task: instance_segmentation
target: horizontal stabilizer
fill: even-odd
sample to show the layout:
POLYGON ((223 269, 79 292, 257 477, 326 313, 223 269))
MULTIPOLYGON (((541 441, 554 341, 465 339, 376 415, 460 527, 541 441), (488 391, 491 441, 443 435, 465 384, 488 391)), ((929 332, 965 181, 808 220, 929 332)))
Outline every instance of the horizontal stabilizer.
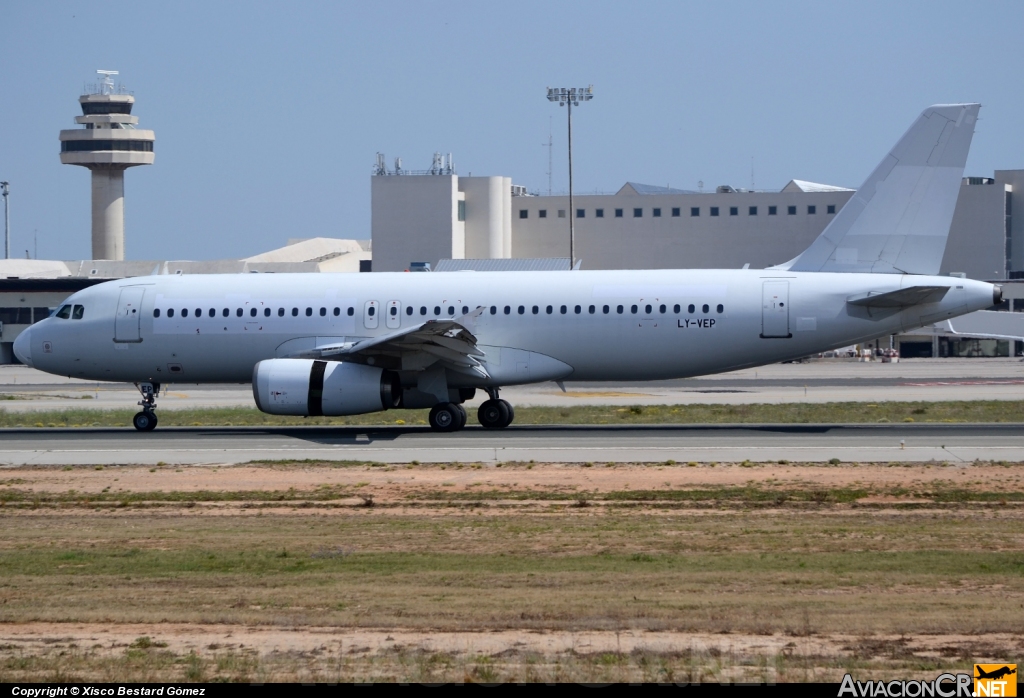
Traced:
POLYGON ((901 308, 941 301, 949 290, 949 286, 915 286, 890 292, 880 293, 870 292, 866 294, 848 299, 847 304, 872 308, 901 308))
POLYGON ((789 264, 780 267, 798 271, 938 274, 943 256, 980 105, 976 104, 934 105, 926 109, 809 248, 789 264))

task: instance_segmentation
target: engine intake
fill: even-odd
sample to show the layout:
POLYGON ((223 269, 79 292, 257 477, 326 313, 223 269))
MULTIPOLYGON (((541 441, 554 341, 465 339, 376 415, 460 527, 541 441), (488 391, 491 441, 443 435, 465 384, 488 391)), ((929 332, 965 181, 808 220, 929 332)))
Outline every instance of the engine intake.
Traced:
POLYGON ((303 416, 340 416, 361 414, 385 410, 398 406, 402 394, 400 380, 396 373, 379 368, 360 364, 306 359, 269 359, 257 363, 254 368, 252 381, 253 393, 258 409, 268 414, 303 416))

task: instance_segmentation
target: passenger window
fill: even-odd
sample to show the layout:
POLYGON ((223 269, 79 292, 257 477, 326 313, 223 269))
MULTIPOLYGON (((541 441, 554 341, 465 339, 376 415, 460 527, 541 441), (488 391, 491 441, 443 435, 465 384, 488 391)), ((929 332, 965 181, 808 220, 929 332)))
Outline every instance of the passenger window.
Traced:
POLYGON ((652 312, 652 306, 648 303, 645 307, 645 314, 651 314, 652 312))
POLYGON ((623 306, 622 305, 618 305, 617 304, 616 309, 617 314, 622 314, 624 310, 623 306))
POLYGON ((243 309, 242 308, 238 308, 236 311, 236 316, 238 317, 242 317, 243 313, 243 309))
POLYGON ((709 305, 705 304, 702 307, 702 312, 704 313, 708 313, 710 308, 709 309, 709 305))
MULTIPOLYGON (((60 308, 56 314, 56 317, 63 319, 69 319, 72 308, 72 305, 65 305, 60 308)), ((171 316, 173 315, 173 311, 169 311, 171 316)))
POLYGON ((423 306, 421 306, 420 310, 420 314, 421 316, 425 316, 427 313, 427 308, 423 306))
POLYGON ((222 313, 223 317, 228 317, 229 315, 229 310, 228 308, 224 308, 222 313))
MULTIPOLYGON (((336 317, 340 316, 340 308, 336 306, 333 310, 333 315, 336 317)), ((411 314, 412 308, 410 307, 408 308, 409 314, 411 314)))
POLYGON ((562 314, 566 314, 567 312, 567 306, 563 305, 561 305, 560 308, 560 313, 562 314))
MULTIPOLYGON (((407 306, 406 309, 406 313, 409 317, 413 314, 413 310, 412 306, 407 306)), ((338 315, 337 310, 339 309, 335 309, 335 315, 338 315)))
POLYGON ((723 313, 724 311, 724 307, 722 304, 718 304, 716 309, 718 313, 723 313))
POLYGON ((673 312, 677 314, 680 313, 681 308, 679 304, 675 304, 673 307, 673 312))
POLYGON ((279 317, 283 317, 285 314, 285 310, 283 307, 278 309, 278 315, 279 317))
POLYGON ((252 317, 256 317, 257 313, 257 309, 255 307, 250 309, 250 316, 252 317))
POLYGON ((634 305, 631 306, 631 312, 632 314, 636 314, 638 310, 638 306, 634 304, 634 305))
POLYGON ((462 309, 462 314, 464 315, 468 314, 469 310, 468 306, 463 306, 462 309))
POLYGON ((490 313, 491 315, 495 315, 497 313, 497 309, 496 306, 491 306, 490 309, 490 313))
MULTIPOLYGON (((327 313, 327 309, 325 307, 321 307, 319 311, 319 313, 321 317, 325 317, 327 313)), ((392 311, 393 311, 397 310, 394 308, 392 308, 392 311)), ((393 316, 396 312, 391 312, 393 316)))
POLYGON ((695 305, 693 304, 689 304, 688 307, 688 313, 692 313, 691 314, 695 312, 695 305))
POLYGON ((589 314, 593 314, 596 312, 596 308, 594 305, 590 305, 588 311, 589 309, 589 314))
POLYGON ((159 318, 161 313, 159 308, 155 308, 153 312, 153 317, 155 318, 159 318))
POLYGON ((183 317, 183 318, 188 316, 188 309, 186 308, 181 310, 181 317, 183 317))
POLYGON ((210 318, 214 318, 216 315, 216 311, 214 308, 210 308, 208 312, 208 314, 210 318))
POLYGON ((291 313, 291 314, 293 317, 297 317, 298 315, 298 308, 294 307, 293 306, 291 313))
POLYGON ((504 306, 504 314, 509 315, 511 311, 511 310, 510 306, 506 306, 508 305, 504 306))
POLYGON ((575 315, 576 314, 580 314, 582 311, 582 309, 580 305, 576 305, 574 308, 575 315))
POLYGON ((553 306, 549 305, 547 306, 546 307, 546 313, 548 314, 552 314, 553 310, 553 306))
POLYGON ((349 307, 347 311, 347 315, 349 316, 353 316, 354 314, 354 309, 353 307, 349 307))
POLYGON ((455 312, 455 310, 454 306, 449 306, 448 309, 448 313, 450 316, 454 316, 455 312))
POLYGON ((604 314, 608 314, 610 310, 610 307, 607 305, 603 305, 602 310, 602 311, 604 314))
POLYGON ((539 306, 534 305, 533 307, 532 305, 532 313, 536 315, 537 314, 539 313, 539 306))
POLYGON ((662 304, 661 304, 659 308, 659 312, 662 314, 666 313, 667 309, 666 305, 662 304))
POLYGON ((270 317, 271 313, 271 309, 269 308, 265 308, 264 311, 264 316, 266 317, 270 317))
POLYGON ((525 313, 525 307, 521 305, 519 306, 518 307, 518 314, 522 315, 523 314, 525 313))
POLYGON ((435 316, 439 316, 441 311, 441 309, 439 306, 435 306, 434 309, 434 314, 435 316))

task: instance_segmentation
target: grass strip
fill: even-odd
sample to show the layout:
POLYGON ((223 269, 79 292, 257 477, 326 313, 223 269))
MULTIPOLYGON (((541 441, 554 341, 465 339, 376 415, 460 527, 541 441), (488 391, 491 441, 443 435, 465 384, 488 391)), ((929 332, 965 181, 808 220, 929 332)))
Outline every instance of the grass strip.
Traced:
MULTIPOLYGON (((953 402, 858 402, 726 405, 691 404, 687 405, 516 407, 516 425, 697 424, 732 424, 755 423, 790 424, 843 423, 1024 423, 1024 401, 989 401, 953 402)), ((159 410, 160 426, 426 426, 428 410, 399 410, 344 417, 288 417, 264 414, 253 408, 204 408, 176 410, 159 410)), ((130 427, 134 409, 102 410, 84 408, 31 412, 8 411, 0 408, 0 428, 130 427)))

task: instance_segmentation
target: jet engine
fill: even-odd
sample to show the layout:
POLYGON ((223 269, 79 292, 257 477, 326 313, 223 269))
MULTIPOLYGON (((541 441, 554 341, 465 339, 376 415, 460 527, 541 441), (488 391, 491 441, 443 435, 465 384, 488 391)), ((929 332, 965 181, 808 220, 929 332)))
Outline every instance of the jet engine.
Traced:
POLYGON ((353 415, 386 410, 398 406, 402 392, 398 374, 379 368, 360 364, 306 359, 268 359, 256 364, 253 371, 252 388, 257 407, 265 413, 281 415, 312 416, 334 416, 353 415))

